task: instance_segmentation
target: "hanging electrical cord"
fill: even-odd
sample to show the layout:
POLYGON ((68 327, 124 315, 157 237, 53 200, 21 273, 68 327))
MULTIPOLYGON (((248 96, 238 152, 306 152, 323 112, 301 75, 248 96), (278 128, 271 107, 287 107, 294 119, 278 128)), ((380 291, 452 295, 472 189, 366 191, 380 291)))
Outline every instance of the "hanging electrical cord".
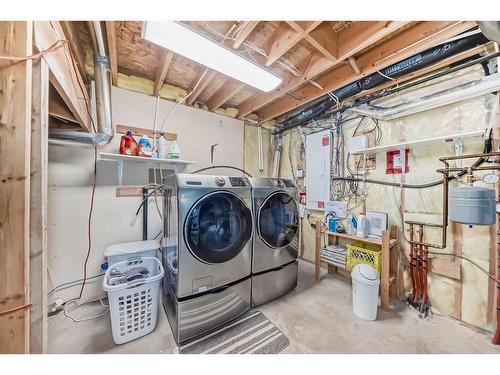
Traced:
POLYGON ((227 169, 232 169, 237 170, 243 173, 249 177, 252 178, 253 176, 244 170, 240 168, 231 166, 223 165, 215 165, 217 166, 212 166, 203 168, 192 172, 193 174, 205 171, 205 170, 222 168, 227 169))
MULTIPOLYGON (((106 316, 109 312, 109 306, 104 304, 101 298, 99 298, 99 301, 101 305, 105 310, 104 312, 99 314, 84 318, 76 318, 70 314, 69 315, 69 311, 72 311, 76 308, 81 306, 83 305, 76 305, 77 300, 71 300, 66 302, 64 306, 64 315, 76 323, 84 322, 106 316), (72 304, 75 304, 71 310, 70 307, 72 304)), ((88 302, 84 304, 88 304, 92 302, 88 302)))
POLYGON ((37 53, 31 55, 25 56, 17 56, 3 55, 5 56, 0 55, 0 60, 19 61, 23 61, 41 58, 42 57, 47 54, 54 52, 64 47, 69 43, 67 40, 61 39, 54 43, 48 48, 37 53))

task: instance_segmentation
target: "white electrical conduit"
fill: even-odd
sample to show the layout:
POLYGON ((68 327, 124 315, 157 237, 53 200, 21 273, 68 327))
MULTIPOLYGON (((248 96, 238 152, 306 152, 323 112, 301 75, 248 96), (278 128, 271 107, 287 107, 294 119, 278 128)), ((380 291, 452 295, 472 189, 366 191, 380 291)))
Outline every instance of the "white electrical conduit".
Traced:
POLYGON ((263 159, 263 145, 262 132, 262 128, 259 124, 258 129, 258 167, 260 172, 264 172, 263 159))
POLYGON ((377 119, 383 121, 387 121, 440 107, 480 96, 500 90, 500 72, 477 80, 458 85, 454 87, 410 100, 407 102, 390 107, 382 107, 366 104, 350 108, 350 110, 361 115, 377 119))

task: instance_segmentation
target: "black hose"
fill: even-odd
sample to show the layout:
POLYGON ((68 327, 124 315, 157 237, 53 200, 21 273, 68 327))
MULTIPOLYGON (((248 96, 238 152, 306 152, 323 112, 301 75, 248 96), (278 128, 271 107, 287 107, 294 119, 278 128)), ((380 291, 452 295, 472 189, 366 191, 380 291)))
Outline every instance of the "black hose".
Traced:
POLYGON ((213 169, 224 168, 237 170, 252 178, 253 176, 244 170, 237 167, 232 166, 220 165, 215 165, 217 166, 213 166, 202 168, 191 173, 195 174, 193 173, 198 173, 206 170, 213 169))

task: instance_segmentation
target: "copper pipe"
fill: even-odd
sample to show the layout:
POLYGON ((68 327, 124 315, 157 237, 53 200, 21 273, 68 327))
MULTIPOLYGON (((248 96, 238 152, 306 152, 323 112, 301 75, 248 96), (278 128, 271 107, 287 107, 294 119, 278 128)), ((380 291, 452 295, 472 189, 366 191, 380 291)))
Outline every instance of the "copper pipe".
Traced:
POLYGON ((423 286, 422 291, 422 299, 421 304, 425 305, 427 297, 427 284, 428 264, 428 249, 429 248, 421 246, 422 254, 422 282, 423 286))
MULTIPOLYGON (((415 245, 416 255, 416 287, 417 285, 416 292, 414 298, 414 303, 417 303, 419 297, 423 290, 422 275, 422 261, 421 252, 419 246, 415 245)), ((423 243, 423 225, 419 225, 419 234, 418 232, 419 239, 419 243, 423 243)))
POLYGON ((410 275, 412 283, 412 288, 411 301, 415 300, 416 292, 416 273, 415 275, 416 269, 415 247, 415 245, 411 242, 413 242, 414 230, 414 226, 410 224, 410 275))

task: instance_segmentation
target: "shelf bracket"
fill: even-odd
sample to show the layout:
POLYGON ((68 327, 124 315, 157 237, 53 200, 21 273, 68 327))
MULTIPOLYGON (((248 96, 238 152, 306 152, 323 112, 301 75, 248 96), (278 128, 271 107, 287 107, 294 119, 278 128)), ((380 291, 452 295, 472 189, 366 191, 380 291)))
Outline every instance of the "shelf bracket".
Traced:
POLYGON ((122 185, 123 177, 123 169, 124 161, 122 160, 117 160, 117 169, 118 185, 120 186, 122 185))

